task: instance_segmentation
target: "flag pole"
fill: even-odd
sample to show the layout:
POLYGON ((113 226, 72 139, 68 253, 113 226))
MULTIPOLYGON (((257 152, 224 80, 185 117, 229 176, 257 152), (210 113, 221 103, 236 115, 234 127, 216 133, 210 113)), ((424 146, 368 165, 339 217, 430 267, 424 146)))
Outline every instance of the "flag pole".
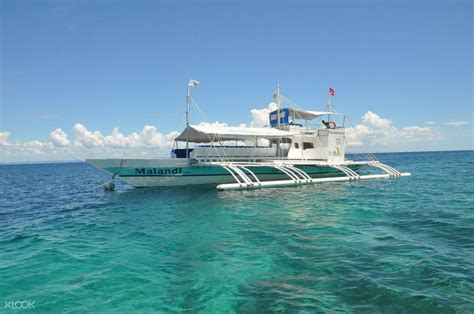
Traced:
MULTIPOLYGON (((329 88, 329 92, 328 101, 327 111, 329 112, 333 112, 333 106, 331 100, 335 93, 333 88, 329 88)), ((331 115, 328 113, 328 122, 331 122, 331 115)))
POLYGON ((191 82, 190 78, 189 78, 187 86, 186 106, 186 158, 189 158, 189 124, 190 106, 190 94, 191 82))
MULTIPOLYGON (((327 111, 330 112, 331 110, 331 91, 329 90, 328 100, 327 111)), ((328 122, 332 121, 331 120, 331 116, 332 115, 328 114, 328 122)))

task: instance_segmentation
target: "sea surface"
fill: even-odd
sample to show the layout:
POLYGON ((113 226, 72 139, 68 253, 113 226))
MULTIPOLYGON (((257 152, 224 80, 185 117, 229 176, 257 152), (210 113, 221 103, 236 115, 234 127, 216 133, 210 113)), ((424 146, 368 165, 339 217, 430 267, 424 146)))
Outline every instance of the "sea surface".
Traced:
POLYGON ((110 313, 139 312, 178 312, 182 311, 216 313, 251 312, 299 312, 470 313, 474 312, 474 152, 452 152, 377 154, 379 159, 413 176, 389 180, 329 183, 306 186, 240 191, 218 191, 211 187, 191 187, 136 189, 120 184, 115 192, 106 192, 101 188, 90 190, 109 179, 86 163, 74 163, 0 166, 0 312, 20 312, 7 307, 9 301, 31 301, 36 312, 52 313, 75 312, 110 313))

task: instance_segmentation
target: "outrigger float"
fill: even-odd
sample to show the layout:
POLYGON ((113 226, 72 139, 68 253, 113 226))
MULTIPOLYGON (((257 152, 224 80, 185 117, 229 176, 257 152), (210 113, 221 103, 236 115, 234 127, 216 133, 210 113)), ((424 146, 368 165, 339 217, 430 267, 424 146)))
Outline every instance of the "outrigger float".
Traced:
POLYGON ((359 155, 364 160, 355 160, 347 159, 345 153, 345 126, 346 116, 335 112, 331 100, 334 95, 334 90, 330 89, 327 111, 314 111, 302 110, 282 95, 279 86, 272 99, 277 109, 269 113, 269 127, 231 127, 208 124, 191 125, 189 121, 190 105, 197 105, 191 97, 191 88, 197 86, 198 82, 190 79, 188 87, 185 130, 175 138, 170 158, 144 159, 85 159, 89 163, 112 176, 112 180, 106 183, 105 188, 113 191, 115 177, 135 187, 147 187, 213 184, 220 190, 249 189, 298 185, 332 182, 392 178, 410 175, 380 162, 370 153, 359 155), (380 174, 361 174, 362 167, 373 167, 384 172, 380 174), (327 117, 327 122, 322 119, 327 117))

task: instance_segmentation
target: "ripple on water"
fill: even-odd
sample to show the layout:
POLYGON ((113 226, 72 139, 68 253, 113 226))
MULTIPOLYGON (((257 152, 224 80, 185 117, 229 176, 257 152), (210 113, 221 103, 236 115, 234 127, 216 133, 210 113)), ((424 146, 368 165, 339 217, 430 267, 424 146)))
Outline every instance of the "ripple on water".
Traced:
POLYGON ((413 174, 411 178, 243 191, 218 192, 207 187, 188 187, 157 189, 133 189, 119 184, 117 193, 106 193, 101 190, 87 191, 107 180, 104 176, 85 164, 0 166, 0 182, 4 188, 5 202, 0 209, 0 244, 2 248, 0 259, 0 294, 7 299, 33 299, 43 312, 178 311, 234 312, 291 311, 321 312, 326 311, 361 312, 474 312, 474 274, 472 269, 474 236, 473 167, 473 152, 441 153, 383 154, 381 160, 413 174), (31 172, 33 181, 17 174, 31 172))

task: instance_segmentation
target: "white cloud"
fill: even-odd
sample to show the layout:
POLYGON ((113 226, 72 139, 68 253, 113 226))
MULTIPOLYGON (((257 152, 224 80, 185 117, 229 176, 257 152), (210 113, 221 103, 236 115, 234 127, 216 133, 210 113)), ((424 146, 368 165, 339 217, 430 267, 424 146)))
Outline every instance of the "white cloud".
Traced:
MULTIPOLYGON (((134 132, 130 135, 126 136, 120 132, 118 127, 114 127, 112 131, 111 135, 103 137, 102 142, 103 145, 108 147, 117 148, 122 148, 126 147, 128 148, 133 147, 137 147, 140 140, 138 134, 134 132)), ((97 143, 99 142, 98 140, 97 143)))
POLYGON ((200 122, 199 125, 202 126, 213 126, 222 127, 226 127, 229 125, 226 123, 222 123, 218 121, 210 123, 208 122, 200 122))
POLYGON ((436 123, 433 121, 427 121, 423 123, 430 125, 434 125, 436 123))
POLYGON ((252 116, 252 120, 250 124, 251 127, 261 127, 265 126, 269 124, 269 113, 277 109, 277 104, 274 102, 270 102, 267 106, 266 108, 260 109, 252 109, 251 112, 252 116))
POLYGON ((51 132, 49 137, 51 141, 55 146, 60 147, 68 145, 70 142, 67 137, 67 135, 62 129, 58 128, 51 132))
POLYGON ((467 125, 470 123, 467 121, 449 121, 445 123, 443 123, 443 125, 450 126, 458 126, 467 125))
POLYGON ((427 141, 436 141, 442 139, 441 134, 437 131, 430 127, 411 126, 400 128, 395 127, 391 120, 382 117, 370 111, 369 111, 362 116, 362 123, 350 128, 346 128, 346 134, 347 142, 349 147, 368 147, 372 146, 385 147, 402 146, 408 142, 427 141))
POLYGON ((103 136, 100 131, 91 132, 83 125, 79 123, 76 123, 73 128, 75 132, 76 140, 75 139, 75 144, 79 146, 83 146, 87 148, 91 148, 96 147, 103 146, 103 136))
POLYGON ((1 153, 0 162, 32 161, 47 160, 72 160, 76 158, 82 159, 87 158, 103 158, 108 157, 115 158, 124 156, 138 158, 140 157, 147 158, 159 157, 165 155, 169 150, 174 139, 178 134, 178 132, 171 132, 167 134, 163 134, 157 131, 156 127, 147 125, 139 132, 134 132, 128 135, 121 133, 118 128, 114 128, 110 135, 104 135, 99 131, 90 131, 83 124, 77 123, 73 126, 75 141, 70 141, 66 133, 60 129, 56 129, 50 133, 49 137, 50 141, 46 142, 35 140, 23 142, 20 141, 10 142, 10 132, 0 132, 0 149, 1 153))
MULTIPOLYGON (((10 133, 6 131, 0 132, 0 162, 22 161, 53 160, 71 160, 75 158, 103 158, 107 157, 114 158, 122 157, 131 158, 152 158, 166 155, 171 147, 174 139, 179 133, 175 131, 166 134, 159 132, 155 126, 145 125, 140 131, 127 134, 123 134, 118 127, 112 129, 111 134, 104 134, 100 131, 88 130, 86 126, 77 122, 73 127, 73 133, 70 138, 62 129, 55 129, 49 135, 49 141, 43 142, 37 140, 27 141, 10 141, 10 133)), ((373 112, 369 111, 362 116, 361 123, 346 129, 346 135, 349 151, 354 151, 370 148, 377 151, 396 150, 403 150, 411 148, 417 149, 421 143, 437 143, 442 137, 440 131, 429 126, 410 126, 399 128, 393 125, 392 120, 380 116, 373 112)), ((278 105, 271 101, 265 108, 251 110, 252 119, 249 125, 241 123, 241 127, 258 127, 268 125, 268 116, 271 111, 276 110, 278 105)), ((465 121, 448 121, 447 125, 464 125, 469 123, 465 121)), ((208 125, 227 126, 226 123, 216 121, 212 123, 202 123, 199 125, 208 125)), ((262 139, 260 145, 268 145, 268 141, 262 139)), ((427 121, 428 125, 432 124, 427 121)))
POLYGON ((156 148, 164 149, 170 147, 172 142, 180 133, 175 131, 169 133, 165 135, 157 131, 157 129, 153 126, 146 125, 142 130, 139 135, 139 147, 156 148))
POLYGON ((348 128, 346 130, 346 139, 349 146, 358 147, 363 146, 364 144, 364 139, 369 135, 374 133, 374 131, 372 130, 367 126, 360 124, 354 127, 348 128))
POLYGON ((47 147, 52 147, 53 145, 54 144, 46 142, 41 142, 37 140, 33 140, 25 142, 15 141, 17 142, 10 142, 10 132, 9 132, 3 131, 5 132, 0 132, 0 146, 4 149, 10 147, 20 147, 30 149, 37 149, 47 147))
POLYGON ((119 128, 113 128, 111 135, 105 136, 99 131, 90 132, 84 125, 78 123, 74 125, 75 137, 76 135, 75 145, 87 148, 103 147, 124 149, 122 148, 154 148, 163 149, 168 148, 173 140, 179 133, 175 131, 171 132, 168 134, 163 134, 157 131, 156 127, 148 125, 145 125, 139 133, 134 132, 128 135, 125 135, 119 131, 119 128))
POLYGON ((434 130, 430 127, 409 126, 411 127, 405 127, 400 130, 398 136, 399 138, 409 140, 414 140, 416 141, 425 139, 429 138, 433 138, 434 134, 433 135, 434 130))
POLYGON ((8 142, 9 144, 9 139, 10 133, 5 131, 6 132, 0 132, 0 145, 7 145, 8 142))
POLYGON ((50 142, 42 142, 35 140, 24 142, 19 141, 13 142, 9 141, 10 132, 0 132, 0 162, 16 162, 21 161, 42 160, 46 160, 50 159, 51 155, 51 151, 56 147, 50 142))
POLYGON ((363 123, 375 129, 377 129, 385 131, 389 131, 393 130, 392 121, 388 119, 384 118, 382 118, 378 115, 370 111, 369 111, 362 116, 363 122, 363 123))

